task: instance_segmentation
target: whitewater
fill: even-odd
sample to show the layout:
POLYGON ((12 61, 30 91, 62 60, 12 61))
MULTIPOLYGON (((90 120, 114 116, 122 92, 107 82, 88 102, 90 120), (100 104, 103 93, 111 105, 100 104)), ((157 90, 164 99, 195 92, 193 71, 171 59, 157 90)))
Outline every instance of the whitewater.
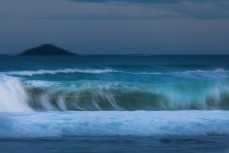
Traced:
POLYGON ((98 137, 105 136, 129 136, 146 137, 169 136, 213 136, 229 135, 229 66, 227 58, 220 56, 215 59, 211 57, 170 56, 166 57, 142 56, 84 56, 82 57, 48 57, 44 58, 36 57, 1 57, 0 78, 0 138, 28 138, 65 137, 94 136, 98 137), (62 61, 61 64, 56 61, 62 61))

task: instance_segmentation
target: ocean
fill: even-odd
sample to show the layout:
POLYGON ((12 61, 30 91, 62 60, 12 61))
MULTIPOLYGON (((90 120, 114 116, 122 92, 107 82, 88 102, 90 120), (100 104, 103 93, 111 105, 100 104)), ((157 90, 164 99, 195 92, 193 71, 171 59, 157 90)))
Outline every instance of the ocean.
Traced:
POLYGON ((163 55, 83 55, 78 56, 0 56, 0 153, 12 153, 16 152, 27 153, 35 152, 61 153, 88 152, 95 153, 100 152, 104 153, 111 152, 154 152, 173 153, 177 152, 188 153, 229 153, 229 56, 219 55, 163 55))

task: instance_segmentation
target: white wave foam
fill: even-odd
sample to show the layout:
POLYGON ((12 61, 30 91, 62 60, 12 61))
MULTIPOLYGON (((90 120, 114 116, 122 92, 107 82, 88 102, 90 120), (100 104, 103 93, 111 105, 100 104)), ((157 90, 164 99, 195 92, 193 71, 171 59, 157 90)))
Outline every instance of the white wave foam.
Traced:
POLYGON ((128 72, 122 71, 116 71, 114 72, 123 73, 129 74, 140 75, 161 75, 164 73, 158 72, 130 72, 126 71, 128 72))
POLYGON ((203 80, 207 80, 211 79, 209 80, 221 79, 228 78, 229 76, 229 72, 228 70, 220 69, 217 69, 213 70, 194 70, 182 71, 167 73, 170 75, 177 77, 185 78, 198 79, 203 80))
POLYGON ((60 86, 61 83, 59 82, 43 81, 39 80, 29 80, 24 82, 25 86, 29 87, 32 88, 30 87, 35 88, 40 87, 44 88, 51 87, 56 87, 60 86))
POLYGON ((73 69, 67 68, 69 69, 52 70, 45 70, 29 71, 16 71, 6 72, 5 74, 9 75, 22 76, 30 76, 39 75, 50 74, 67 73, 90 73, 94 74, 107 73, 113 72, 113 70, 109 69, 84 69, 86 70, 80 69, 73 69))
POLYGON ((224 74, 228 74, 229 72, 229 71, 228 71, 224 69, 207 70, 202 70, 199 69, 195 70, 187 70, 183 71, 169 72, 161 72, 151 71, 135 72, 126 71, 122 71, 112 70, 115 72, 126 73, 133 74, 154 75, 167 75, 165 74, 169 75, 167 74, 177 75, 175 74, 179 75, 184 74, 182 75, 195 74, 209 74, 213 73, 224 74))
POLYGON ((7 111, 12 112, 31 111, 31 110, 27 104, 28 98, 26 92, 21 84, 20 80, 14 77, 7 76, 5 75, 1 75, 0 78, 0 112, 5 112, 7 111))
POLYGON ((71 136, 153 136, 160 135, 158 136, 169 135, 190 135, 229 134, 229 111, 136 111, 132 112, 124 111, 107 111, 105 112, 44 112, 36 113, 38 112, 26 113, 0 113, 0 137, 48 137, 71 136))
POLYGON ((88 73, 95 74, 110 73, 114 72, 115 73, 122 73, 138 75, 171 75, 179 77, 188 77, 200 79, 201 78, 218 78, 218 77, 222 78, 229 77, 229 71, 223 69, 207 70, 190 70, 186 71, 168 72, 137 72, 121 71, 113 69, 105 68, 107 69, 76 69, 66 68, 68 69, 50 70, 45 70, 27 71, 12 71, 3 73, 3 74, 15 76, 31 76, 38 75, 53 74, 51 75, 62 73, 66 74, 71 73, 88 73))

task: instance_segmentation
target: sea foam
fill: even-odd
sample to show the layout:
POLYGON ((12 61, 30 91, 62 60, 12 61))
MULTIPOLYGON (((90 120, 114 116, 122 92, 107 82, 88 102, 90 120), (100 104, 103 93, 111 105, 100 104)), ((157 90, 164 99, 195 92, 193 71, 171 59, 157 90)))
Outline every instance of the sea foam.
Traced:
POLYGON ((28 103, 28 97, 26 92, 23 86, 18 78, 8 76, 4 75, 0 75, 0 112, 7 111, 12 112, 31 111, 32 109, 28 106, 27 101, 28 103))
POLYGON ((41 75, 45 75, 50 74, 48 75, 63 74, 79 73, 94 74, 98 74, 115 73, 119 73, 135 75, 155 75, 157 76, 162 75, 179 77, 188 78, 205 79, 228 78, 229 72, 228 70, 221 69, 205 70, 196 69, 198 70, 187 70, 183 71, 167 72, 169 71, 163 72, 159 72, 154 70, 146 71, 137 70, 135 71, 120 70, 110 67, 112 68, 108 67, 106 68, 97 69, 91 68, 80 69, 78 68, 70 68, 50 70, 33 70, 13 71, 4 72, 0 73, 3 74, 13 76, 30 76, 41 75))
POLYGON ((0 137, 50 137, 73 136, 146 136, 185 135, 229 135, 229 111, 135 111, 131 112, 127 111, 112 111, 90 112, 86 111, 84 112, 47 112, 15 113, 0 113, 0 118, 1 122, 0 127, 0 137))
POLYGON ((51 70, 44 70, 28 71, 14 71, 6 72, 4 73, 8 75, 23 76, 32 76, 37 75, 52 74, 52 75, 62 73, 90 73, 95 74, 106 73, 113 72, 113 70, 109 69, 75 69, 67 68, 67 69, 51 70))

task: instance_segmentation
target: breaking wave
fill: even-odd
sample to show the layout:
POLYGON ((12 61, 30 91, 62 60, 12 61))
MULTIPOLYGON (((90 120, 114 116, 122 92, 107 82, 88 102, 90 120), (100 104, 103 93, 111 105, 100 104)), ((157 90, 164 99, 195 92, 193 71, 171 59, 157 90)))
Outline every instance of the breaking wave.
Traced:
POLYGON ((11 111, 15 112, 22 111, 29 111, 33 110, 28 106, 28 98, 29 100, 27 93, 21 83, 19 79, 13 77, 2 75, 0 75, 0 112, 7 111, 11 111))
POLYGON ((32 111, 30 110, 39 111, 83 111, 106 110, 111 110, 122 111, 126 110, 130 111, 135 110, 208 110, 229 110, 229 82, 225 81, 217 82, 201 81, 197 82, 185 83, 144 84, 138 83, 109 82, 101 81, 89 81, 61 82, 56 83, 54 82, 31 81, 21 80, 18 78, 4 75, 0 80, 0 111, 32 111))
POLYGON ((158 75, 175 76, 180 77, 199 78, 205 77, 207 78, 224 77, 228 77, 229 75, 229 71, 227 70, 222 69, 206 70, 198 70, 200 69, 192 70, 176 71, 171 72, 154 69, 149 69, 151 68, 145 69, 132 69, 128 67, 130 69, 128 70, 115 67, 109 67, 107 68, 103 68, 97 69, 91 68, 86 69, 82 69, 74 68, 76 69, 71 68, 52 70, 39 70, 31 71, 33 70, 17 71, 12 71, 1 73, 6 75, 15 76, 28 76, 45 75, 50 74, 48 75, 65 74, 79 73, 88 74, 98 74, 115 73, 119 73, 137 75, 158 75))
POLYGON ((109 69, 74 69, 66 68, 68 69, 52 70, 45 70, 29 71, 16 71, 6 72, 5 74, 9 75, 22 76, 32 76, 37 75, 52 74, 52 75, 60 73, 90 73, 95 74, 106 73, 113 72, 113 70, 109 69))

